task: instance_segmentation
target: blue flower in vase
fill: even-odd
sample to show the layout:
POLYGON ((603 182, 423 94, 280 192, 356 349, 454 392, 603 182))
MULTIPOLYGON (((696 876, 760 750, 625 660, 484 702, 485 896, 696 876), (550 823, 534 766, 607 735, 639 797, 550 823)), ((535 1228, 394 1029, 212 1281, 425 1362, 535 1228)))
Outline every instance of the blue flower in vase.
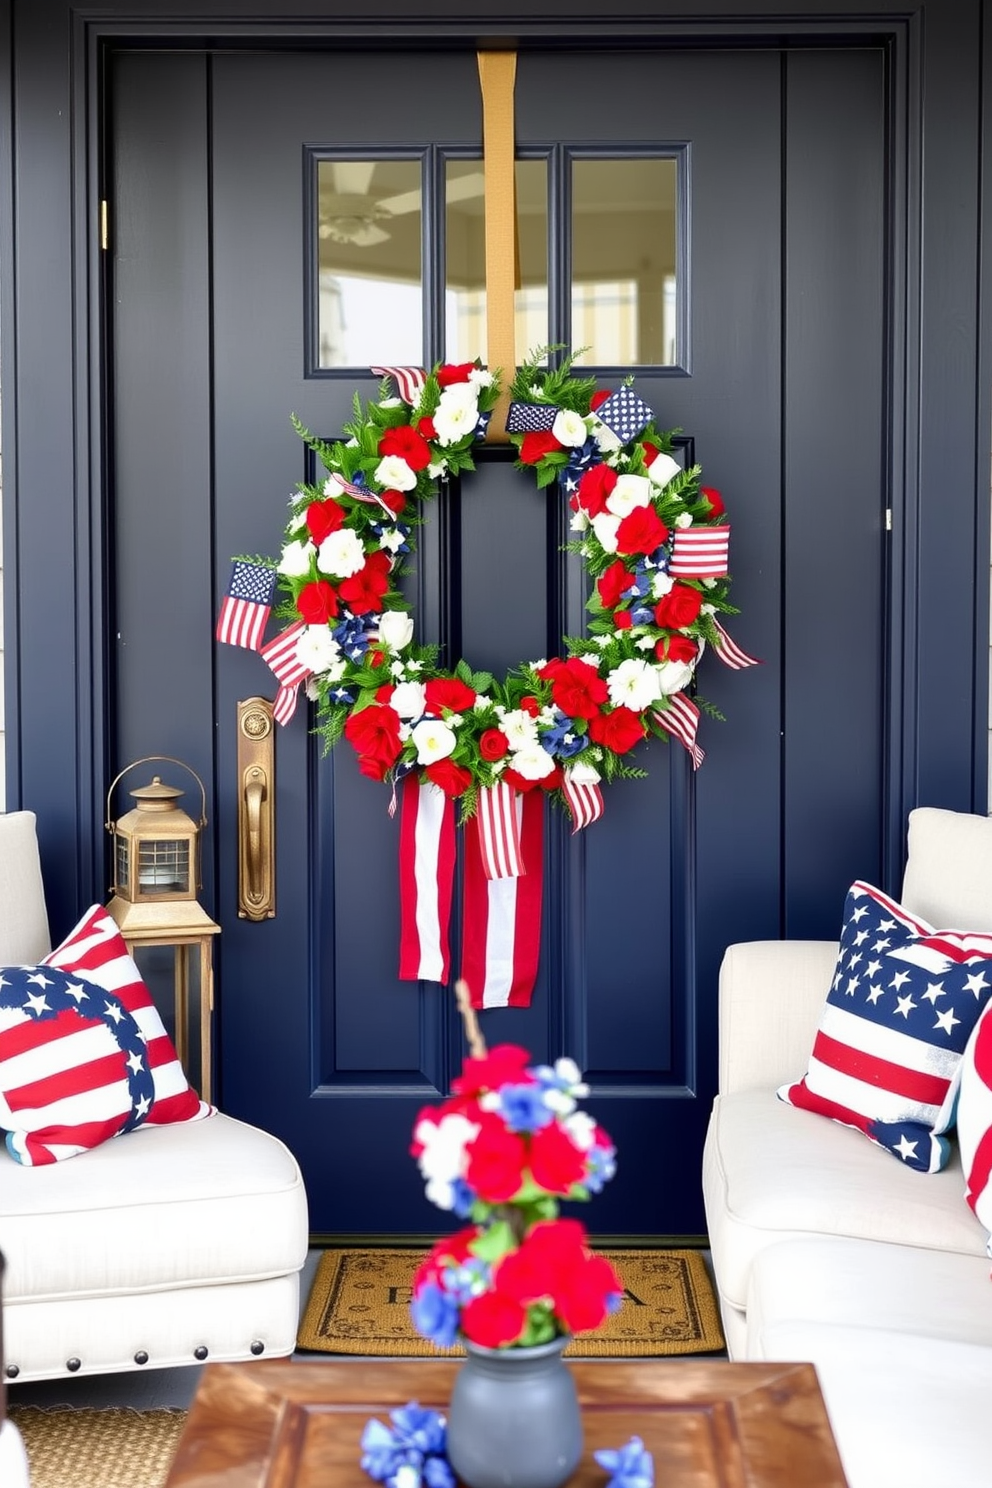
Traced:
POLYGON ((652 1488, 654 1481, 654 1467, 652 1455, 645 1449, 641 1438, 634 1436, 620 1449, 608 1449, 596 1450, 593 1455, 598 1464, 612 1475, 607 1488, 652 1488))
POLYGON ((406 1406, 398 1408, 390 1413, 390 1419, 393 1423, 395 1437, 404 1444, 425 1454, 443 1454, 446 1447, 446 1425, 444 1417, 436 1411, 421 1406, 415 1401, 411 1401, 406 1406))
POLYGON ((612 1179, 616 1171, 616 1150, 612 1147, 592 1146, 587 1155, 587 1170, 584 1185, 590 1193, 599 1193, 608 1181, 612 1179))
POLYGON ((455 1344, 458 1332, 459 1310, 457 1299, 444 1291, 435 1283, 431 1282, 424 1286, 410 1304, 411 1317, 417 1330, 437 1346, 443 1348, 450 1348, 455 1344))
POLYGON ((554 1120, 554 1112, 544 1103, 544 1094, 539 1085, 504 1085, 499 1091, 499 1112, 503 1117, 509 1130, 515 1132, 533 1132, 546 1126, 554 1120))
POLYGON ((451 1183, 452 1199, 452 1211, 460 1218, 469 1218, 477 1197, 476 1193, 462 1177, 456 1177, 451 1183))

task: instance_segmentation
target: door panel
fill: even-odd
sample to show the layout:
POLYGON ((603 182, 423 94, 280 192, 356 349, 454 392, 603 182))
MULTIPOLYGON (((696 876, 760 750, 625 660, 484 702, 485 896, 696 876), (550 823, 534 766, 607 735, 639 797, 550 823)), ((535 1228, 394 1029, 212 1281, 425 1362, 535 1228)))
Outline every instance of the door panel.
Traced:
MULTIPOLYGON (((782 933, 834 935, 848 881, 877 873, 881 851, 884 499, 879 430, 884 359, 882 71, 877 52, 661 54, 522 54, 516 91, 518 149, 689 146, 689 358, 683 371, 638 369, 635 383, 663 426, 690 433, 707 482, 722 488, 733 523, 734 635, 765 664, 737 674, 706 658, 698 684, 728 720, 702 724, 706 762, 695 778, 678 745, 644 749, 648 779, 610 787, 603 820, 574 838, 557 814, 548 821, 541 965, 532 1006, 481 1015, 488 1042, 523 1042, 540 1061, 568 1052, 590 1073, 592 1110, 619 1143, 620 1171, 589 1216, 599 1233, 700 1234, 699 1157, 715 1081, 715 975, 727 942, 782 933), (605 90, 624 107, 588 111, 605 90), (856 739, 846 717, 851 696, 859 713, 856 739)), ((277 739, 277 918, 254 925, 236 919, 235 710, 237 699, 268 690, 269 673, 255 654, 214 647, 216 916, 224 928, 219 951, 219 1088, 222 1107, 283 1135, 304 1165, 315 1232, 432 1232, 437 1224, 406 1146, 417 1109, 447 1091, 463 1047, 450 989, 398 982, 397 833, 385 790, 362 778, 346 744, 323 759, 301 711, 277 739)), ((146 87, 202 66, 209 92, 210 240, 181 171, 159 172, 168 200, 152 216, 194 234, 211 255, 210 314, 191 334, 211 353, 213 489, 182 495, 197 533, 211 517, 215 603, 233 553, 278 553, 288 493, 308 472, 288 414, 329 438, 341 432, 356 386, 370 396, 377 381, 361 371, 307 376, 305 145, 375 151, 401 146, 479 150, 481 113, 474 53, 435 55, 233 54, 201 59, 122 55, 115 60, 116 192, 126 198, 160 147, 142 124, 146 87)), ((562 552, 568 512, 499 454, 483 453, 476 475, 441 496, 420 539, 416 580, 418 631, 478 665, 499 668, 552 652, 582 623, 583 574, 562 552)), ((134 288, 116 298, 117 463, 132 462, 155 418, 155 378, 175 377, 175 309, 205 289, 194 255, 150 306, 134 288), (144 314, 159 317, 169 357, 128 401, 119 387, 144 314)), ((117 596, 135 667, 156 642, 138 596, 122 579, 117 596)), ((134 511, 132 491, 118 486, 119 525, 131 550, 151 538, 152 500, 134 511)), ((551 264, 552 333, 567 336, 568 279, 551 264)), ((183 651, 165 646, 159 692, 181 696, 183 651)), ((441 356, 443 319, 435 300, 425 312, 428 363, 441 356)), ((139 731, 124 691, 118 697, 122 755, 139 731)), ((204 718, 188 724, 197 750, 212 752, 204 718)), ((202 619, 203 579, 190 579, 202 619)), ((201 667, 211 628, 196 640, 201 667)), ((202 429, 202 404, 187 416, 202 429)))

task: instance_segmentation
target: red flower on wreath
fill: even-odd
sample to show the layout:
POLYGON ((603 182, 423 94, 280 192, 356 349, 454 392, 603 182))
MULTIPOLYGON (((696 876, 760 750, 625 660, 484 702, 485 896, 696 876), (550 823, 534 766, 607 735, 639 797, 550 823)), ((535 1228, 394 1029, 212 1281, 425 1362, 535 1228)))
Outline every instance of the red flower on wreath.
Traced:
POLYGON ((389 705, 372 704, 356 713, 351 713, 344 726, 344 734, 355 749, 359 757, 359 768, 366 777, 381 781, 399 756, 402 745, 399 737, 400 719, 389 705))
POLYGON ((554 435, 549 431, 531 431, 524 435, 519 452, 519 459, 526 464, 536 464, 547 455, 556 451, 560 451, 563 447, 554 435))
POLYGON ((378 451, 381 456, 396 456, 405 460, 412 470, 423 470, 431 461, 431 451, 426 439, 410 425, 403 425, 386 430, 378 444, 378 451))
POLYGON ((450 758, 445 758, 426 766, 424 772, 428 779, 443 791, 447 797, 456 798, 465 793, 472 781, 472 772, 467 768, 459 765, 450 758))
POLYGON ((488 761, 493 762, 504 757, 509 749, 509 741, 505 733, 496 728, 490 728, 483 732, 479 740, 479 749, 481 757, 488 761))
POLYGON ((472 373, 477 370, 474 361, 461 364, 443 364, 438 368, 437 375, 438 386, 442 390, 456 384, 468 382, 472 373))
POLYGON ((595 664, 591 664, 578 657, 572 657, 565 660, 555 658, 540 669, 539 676, 552 681, 552 697, 555 705, 570 717, 593 719, 609 696, 606 682, 599 675, 595 664))
POLYGON ((338 591, 341 599, 348 604, 354 614, 359 615, 371 611, 379 612, 383 609, 382 599, 389 589, 391 561, 387 553, 380 550, 369 554, 362 570, 340 582, 338 591))
POLYGON ((635 746, 645 735, 645 727, 640 715, 621 705, 608 713, 601 713, 589 720, 589 736, 593 741, 619 754, 625 753, 635 746))
POLYGON ((317 580, 307 584, 296 599, 296 607, 303 620, 309 625, 318 625, 327 622, 338 614, 338 604, 336 592, 327 580, 317 580))
POLYGON ((683 662, 691 662, 696 657, 698 649, 697 642, 690 637, 680 634, 674 634, 657 641, 655 648, 655 654, 658 661, 683 662))
POLYGON ((633 583, 632 575, 622 560, 617 559, 607 568, 598 581, 597 588, 602 605, 608 609, 614 609, 626 591, 633 583))
POLYGON ((675 583, 670 591, 660 599, 655 609, 655 623, 662 629, 682 629, 694 623, 700 612, 703 600, 701 592, 691 586, 679 583, 675 583))
POLYGON ((346 519, 344 508, 333 497, 326 500, 313 502, 308 507, 306 513, 306 521, 312 541, 318 548, 325 538, 342 527, 346 519))
POLYGON ((638 553, 646 555, 652 553, 665 542, 670 531, 651 505, 636 508, 622 519, 617 530, 617 552, 628 554, 638 553))
POLYGON ((431 679, 426 684, 425 691, 428 711, 437 716, 441 716, 443 710, 458 713, 469 712, 474 706, 477 696, 476 691, 457 677, 444 678, 440 677, 431 679))
POLYGON ((616 485, 618 478, 617 472, 611 467, 601 462, 587 469, 580 480, 577 495, 579 507, 591 518, 606 510, 606 502, 616 485))

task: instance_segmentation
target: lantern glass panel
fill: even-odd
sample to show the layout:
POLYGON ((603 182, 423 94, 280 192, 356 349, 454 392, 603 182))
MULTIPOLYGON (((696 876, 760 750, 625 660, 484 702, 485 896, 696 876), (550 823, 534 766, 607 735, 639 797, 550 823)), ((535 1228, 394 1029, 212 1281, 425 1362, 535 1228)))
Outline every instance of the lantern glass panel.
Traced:
POLYGON ((190 857, 188 840, 175 839, 150 839, 138 841, 138 880, 141 891, 152 894, 163 893, 187 893, 190 888, 190 857))
POLYGON ((125 835, 118 833, 115 837, 115 855, 116 859, 115 878, 116 886, 120 891, 130 892, 130 841, 125 835))

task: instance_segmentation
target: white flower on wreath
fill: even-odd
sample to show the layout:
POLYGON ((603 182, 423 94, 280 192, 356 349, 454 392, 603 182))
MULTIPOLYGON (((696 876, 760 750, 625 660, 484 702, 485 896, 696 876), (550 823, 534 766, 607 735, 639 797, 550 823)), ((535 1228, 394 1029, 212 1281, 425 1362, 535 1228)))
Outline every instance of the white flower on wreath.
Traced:
POLYGON ((468 377, 468 381, 477 389, 487 388, 492 386, 495 381, 494 373, 484 368, 473 368, 468 377))
POLYGON ((573 513, 570 522, 570 530, 574 532, 581 533, 585 531, 589 524, 585 512, 580 509, 573 513))
POLYGON ((432 479, 436 479, 444 477, 447 471, 448 462, 443 459, 442 460, 430 463, 427 468, 428 476, 432 479))
POLYGON ((500 728, 507 738, 511 750, 524 748, 537 742, 538 732, 537 720, 524 710, 517 709, 503 711, 500 722, 500 728))
POLYGON ((396 455, 388 455, 381 459, 373 474, 374 480, 384 489, 394 489, 406 492, 415 489, 417 481, 416 474, 405 459, 396 455))
POLYGON ((655 669, 657 673, 660 690, 663 695, 672 695, 682 690, 691 681, 695 668, 695 659, 691 662, 675 661, 667 661, 659 664, 655 669))
POLYGON ((410 644, 414 633, 414 623, 410 614, 403 610, 387 610, 382 613, 379 620, 378 637, 381 644, 391 651, 398 652, 410 644))
POLYGON ((596 418, 592 428, 592 435, 602 453, 609 454, 622 450, 623 444, 616 434, 605 424, 596 418))
POLYGON ((390 528, 384 530, 380 536, 379 543, 379 548, 395 555, 404 542, 404 534, 397 528, 390 528))
POLYGON ((657 669, 643 660, 632 658, 622 662, 608 674, 606 678, 610 699, 615 707, 625 706, 636 712, 643 711, 660 698, 661 692, 657 669))
POLYGON ((308 541, 296 541, 285 544, 282 554, 276 571, 289 577, 302 577, 308 574, 314 550, 312 543, 308 541))
POLYGON ((660 598, 671 591, 674 586, 675 580, 667 573, 660 570, 652 576, 652 594, 655 599, 660 598))
POLYGON ((675 522, 676 528, 685 529, 693 525, 693 519, 690 513, 686 512, 682 512, 677 517, 675 522))
POLYGON ((659 487, 665 487, 677 474, 681 473, 681 468, 676 460, 664 452, 659 452, 648 468, 648 476, 651 482, 659 487))
POLYGON ((569 779, 576 785, 595 785, 602 779, 600 773, 594 765, 579 758, 568 770, 569 779))
POLYGON ((614 554, 617 550, 618 542, 617 534, 621 518, 609 512, 601 512, 592 518, 591 524, 596 537, 604 551, 614 554))
POLYGON ((317 558, 317 567, 322 572, 338 578, 349 577, 361 571, 366 562, 366 552, 361 539, 352 529, 344 527, 328 535, 320 545, 317 558))
POLYGON ((555 767, 555 760, 539 743, 533 742, 512 753, 510 765, 523 779, 538 781, 551 774, 555 767))
POLYGON ((629 474, 623 474, 618 477, 616 484, 606 501, 606 508, 609 512, 622 519, 630 514, 634 509, 648 506, 652 496, 650 483, 646 477, 629 474))
POLYGON ((456 443, 473 433, 478 421, 478 407, 476 391, 471 383, 460 383, 447 387, 441 395, 438 406, 432 418, 439 445, 446 446, 456 443))
MULTIPOLYGON (((308 625, 300 634, 297 640, 296 651, 298 661, 310 671, 316 673, 328 671, 341 661, 341 649, 326 624, 308 625)), ((330 680, 339 680, 336 676, 330 680)))
POLYGON ((581 447, 586 441, 588 434, 584 418, 579 414, 571 410, 563 409, 557 413, 552 426, 551 432, 561 445, 574 448, 581 447))
MULTIPOLYGON (((446 723, 436 719, 424 719, 413 728, 411 738, 417 750, 417 762, 422 765, 428 765, 450 756, 456 747, 457 741, 455 733, 446 723)), ((395 706, 395 692, 390 702, 395 706)))
POLYGON ((378 406, 382 409, 393 409, 403 406, 401 400, 397 397, 393 396, 380 400, 378 406))
POLYGON ((389 704, 400 717, 406 719, 420 719, 424 713, 426 706, 426 689, 423 683, 408 681, 397 684, 389 700, 389 704))

